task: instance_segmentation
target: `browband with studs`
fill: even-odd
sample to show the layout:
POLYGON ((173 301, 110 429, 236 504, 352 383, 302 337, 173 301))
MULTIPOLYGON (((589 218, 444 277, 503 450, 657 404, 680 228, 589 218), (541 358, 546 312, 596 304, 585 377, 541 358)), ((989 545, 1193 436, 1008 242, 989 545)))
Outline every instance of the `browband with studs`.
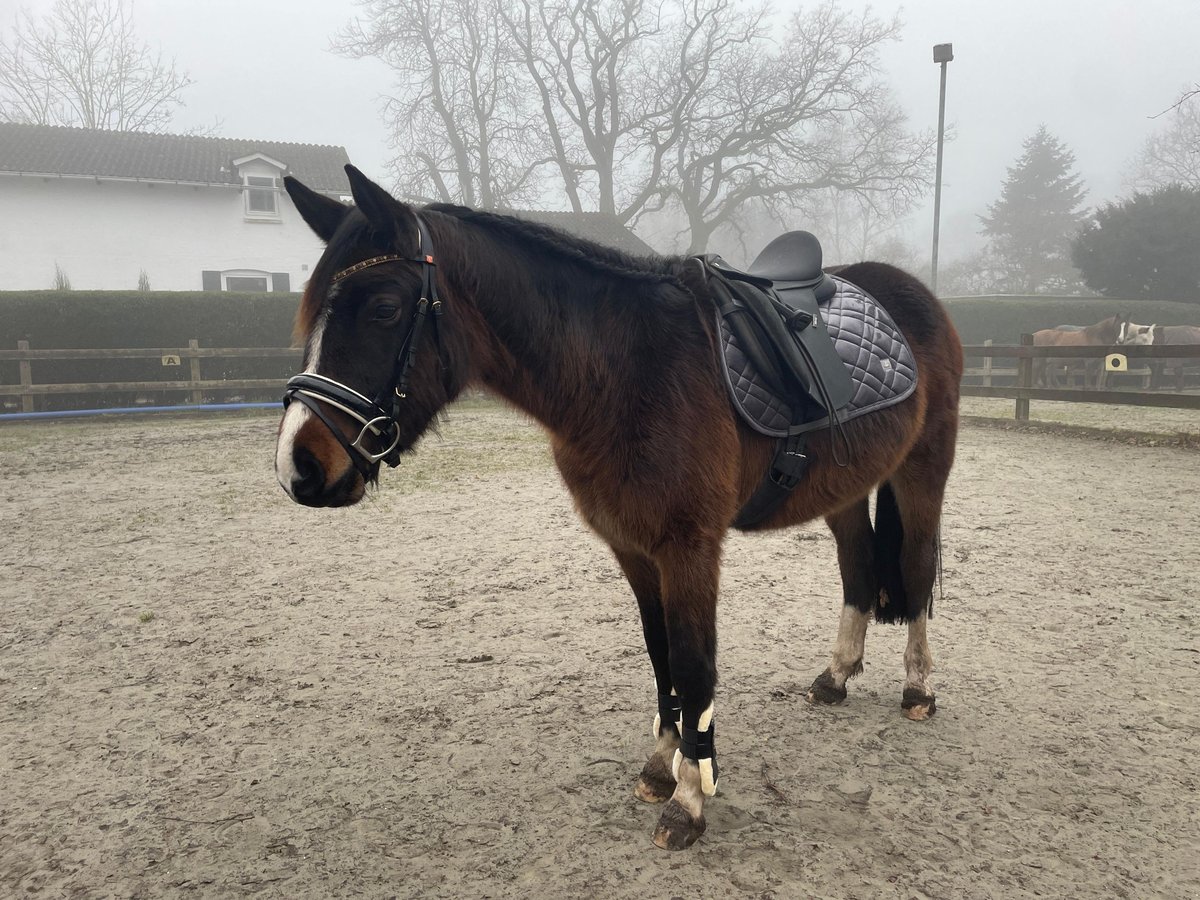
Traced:
POLYGON ((393 261, 412 261, 433 264, 433 257, 429 255, 421 257, 408 257, 397 254, 389 254, 373 257, 356 263, 336 273, 330 281, 335 284, 349 276, 369 267, 393 261))

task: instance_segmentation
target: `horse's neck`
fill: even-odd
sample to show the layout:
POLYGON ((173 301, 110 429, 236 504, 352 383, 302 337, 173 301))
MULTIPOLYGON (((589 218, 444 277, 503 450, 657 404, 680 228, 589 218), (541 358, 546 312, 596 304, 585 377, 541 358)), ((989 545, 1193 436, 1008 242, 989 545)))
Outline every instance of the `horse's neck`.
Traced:
MULTIPOLYGON (((479 315, 482 327, 471 338, 474 375, 485 386, 537 419, 557 434, 564 435, 580 419, 579 410, 588 410, 590 417, 619 414, 609 407, 619 404, 619 394, 612 386, 633 371, 634 360, 621 358, 630 345, 629 334, 638 327, 634 317, 628 315, 619 323, 610 303, 597 303, 588 293, 605 293, 604 275, 586 275, 562 296, 549 296, 545 286, 563 282, 563 274, 550 269, 561 264, 532 252, 496 251, 475 255, 467 248, 487 238, 475 233, 473 243, 448 256, 447 262, 462 274, 461 282, 476 286, 470 301, 479 315)), ((648 290, 647 285, 629 284, 627 302, 636 305, 638 290, 648 290)))

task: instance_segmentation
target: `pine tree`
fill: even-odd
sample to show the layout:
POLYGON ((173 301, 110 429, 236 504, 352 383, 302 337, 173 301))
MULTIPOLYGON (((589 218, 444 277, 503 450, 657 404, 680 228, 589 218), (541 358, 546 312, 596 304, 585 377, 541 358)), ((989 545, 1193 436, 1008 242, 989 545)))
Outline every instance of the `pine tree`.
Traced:
POLYGON ((1023 145, 1023 154, 1009 170, 1000 199, 989 207, 988 216, 981 216, 982 232, 991 239, 989 248, 1000 266, 1002 277, 1001 290, 1017 293, 1062 292, 1078 289, 1079 276, 1071 262, 1071 245, 1082 224, 1085 215, 1079 210, 1086 192, 1078 175, 1073 172, 1075 158, 1068 148, 1047 131, 1043 124, 1023 145))

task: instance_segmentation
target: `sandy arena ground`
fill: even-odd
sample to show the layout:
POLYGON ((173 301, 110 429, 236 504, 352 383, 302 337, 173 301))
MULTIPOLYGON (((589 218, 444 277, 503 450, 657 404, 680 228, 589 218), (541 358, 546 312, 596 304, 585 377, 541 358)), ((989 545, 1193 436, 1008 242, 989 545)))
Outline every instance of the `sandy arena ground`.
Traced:
POLYGON ((709 832, 692 851, 668 855, 649 842, 657 813, 630 793, 649 746, 653 691, 633 601, 605 547, 579 524, 534 426, 479 402, 464 408, 364 506, 317 512, 293 505, 273 482, 273 416, 153 419, 0 426, 0 896, 63 897, 665 897, 1194 897, 1200 895, 1200 496, 1200 455, 1189 451, 965 427, 945 522, 946 594, 931 625, 939 715, 920 725, 900 717, 903 630, 872 628, 864 673, 840 708, 809 708, 801 697, 830 652, 841 597, 831 539, 822 526, 728 542, 720 619, 721 677, 717 706, 722 792, 708 807, 709 832))

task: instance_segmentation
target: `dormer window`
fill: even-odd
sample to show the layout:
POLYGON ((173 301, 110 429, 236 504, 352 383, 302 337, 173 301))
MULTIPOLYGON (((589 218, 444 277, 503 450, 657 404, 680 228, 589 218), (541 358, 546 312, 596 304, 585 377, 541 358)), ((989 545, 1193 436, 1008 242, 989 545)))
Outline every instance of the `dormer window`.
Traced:
POLYGON ((270 220, 279 220, 280 216, 278 208, 278 180, 272 177, 244 175, 244 183, 245 211, 247 218, 270 220))
POLYGON ((286 163, 257 152, 232 160, 232 165, 241 181, 245 221, 282 224, 280 208, 280 178, 287 170, 286 163))

